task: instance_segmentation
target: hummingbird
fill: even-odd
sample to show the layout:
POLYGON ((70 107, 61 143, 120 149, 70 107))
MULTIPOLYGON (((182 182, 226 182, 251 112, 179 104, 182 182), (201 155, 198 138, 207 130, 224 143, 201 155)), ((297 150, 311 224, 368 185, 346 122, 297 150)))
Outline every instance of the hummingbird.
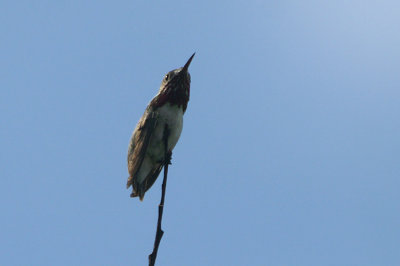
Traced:
POLYGON ((190 86, 191 78, 188 69, 191 62, 195 54, 194 52, 184 66, 180 68, 172 70, 165 75, 161 83, 160 88, 156 96, 151 100, 142 116, 136 126, 130 140, 127 159, 129 176, 127 182, 127 190, 132 186, 132 190, 131 197, 138 197, 142 201, 146 192, 155 182, 165 164, 170 163, 172 151, 179 139, 183 126, 183 116, 187 108, 190 95, 190 86))

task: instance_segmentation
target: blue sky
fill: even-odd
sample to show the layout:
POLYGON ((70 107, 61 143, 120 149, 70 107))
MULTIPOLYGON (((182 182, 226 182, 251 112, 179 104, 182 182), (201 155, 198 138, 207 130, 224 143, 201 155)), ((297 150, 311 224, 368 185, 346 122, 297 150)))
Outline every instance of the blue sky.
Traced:
POLYGON ((1 1, 0 6, 0 122, 0 163, 1 175, 0 198, 0 265, 145 265, 153 245, 161 183, 161 177, 146 195, 144 202, 130 198, 125 186, 127 176, 126 155, 130 136, 145 107, 157 91, 165 73, 184 64, 192 53, 197 52, 190 68, 192 78, 191 97, 184 121, 184 128, 170 166, 163 225, 165 231, 156 265, 400 265, 400 121, 400 34, 400 1, 176 1, 1 1))

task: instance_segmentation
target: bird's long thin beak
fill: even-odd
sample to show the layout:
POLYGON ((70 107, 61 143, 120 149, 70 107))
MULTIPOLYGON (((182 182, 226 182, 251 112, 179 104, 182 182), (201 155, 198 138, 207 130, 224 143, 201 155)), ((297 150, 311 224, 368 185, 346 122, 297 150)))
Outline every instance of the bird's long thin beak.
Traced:
POLYGON ((188 60, 182 69, 182 72, 187 72, 190 64, 192 60, 195 55, 195 53, 193 53, 193 54, 188 60))

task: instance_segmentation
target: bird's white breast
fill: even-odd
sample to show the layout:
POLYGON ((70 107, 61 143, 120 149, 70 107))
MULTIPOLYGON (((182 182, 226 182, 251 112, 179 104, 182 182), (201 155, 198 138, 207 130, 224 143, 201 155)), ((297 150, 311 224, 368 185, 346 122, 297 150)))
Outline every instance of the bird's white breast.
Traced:
POLYGON ((171 149, 172 150, 175 146, 179 138, 182 131, 183 125, 183 111, 181 106, 179 107, 176 105, 171 105, 168 103, 159 108, 160 120, 161 123, 163 123, 163 129, 165 125, 165 123, 167 123, 170 131, 170 135, 168 141, 170 150, 171 149))
POLYGON ((152 146, 150 150, 152 154, 151 155, 157 158, 163 158, 164 154, 164 149, 163 136, 166 123, 170 131, 168 141, 168 149, 171 150, 174 148, 179 138, 182 131, 183 125, 183 112, 182 107, 178 107, 177 105, 171 105, 167 103, 157 109, 158 115, 159 113, 157 124, 151 140, 150 145, 152 146))

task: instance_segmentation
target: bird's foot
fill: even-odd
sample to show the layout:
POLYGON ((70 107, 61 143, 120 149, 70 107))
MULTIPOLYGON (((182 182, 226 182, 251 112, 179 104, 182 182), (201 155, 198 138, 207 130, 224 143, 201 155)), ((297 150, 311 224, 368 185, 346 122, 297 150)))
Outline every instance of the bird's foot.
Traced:
POLYGON ((166 156, 165 160, 164 165, 170 164, 169 165, 173 164, 171 163, 172 155, 172 151, 168 151, 166 155, 166 156))

